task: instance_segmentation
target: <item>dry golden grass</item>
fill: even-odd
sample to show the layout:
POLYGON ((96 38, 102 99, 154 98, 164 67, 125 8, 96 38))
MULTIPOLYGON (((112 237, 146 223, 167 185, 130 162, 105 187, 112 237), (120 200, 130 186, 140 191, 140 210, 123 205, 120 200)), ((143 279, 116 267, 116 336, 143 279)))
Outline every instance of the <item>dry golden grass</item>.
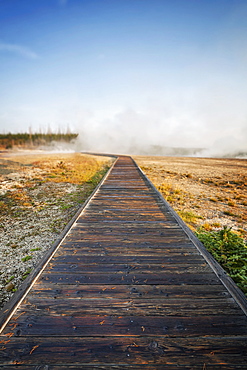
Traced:
MULTIPOLYGON (((35 198, 32 190, 40 188, 41 184, 47 184, 47 192, 51 192, 51 188, 48 185, 52 183, 57 186, 52 191, 55 192, 54 199, 63 195, 63 188, 58 184, 67 183, 81 186, 78 189, 78 199, 80 203, 88 197, 111 164, 113 160, 107 157, 95 156, 91 156, 79 153, 59 154, 36 154, 32 152, 28 154, 12 154, 5 155, 4 161, 2 167, 0 165, 0 186, 2 194, 0 197, 0 217, 8 214, 12 214, 19 209, 33 209, 38 211, 44 207, 47 202, 41 199, 41 193, 35 198)), ((0 159, 4 159, 2 154, 0 159)), ((47 194, 48 199, 51 194, 47 194)), ((64 194, 66 200, 66 194, 64 194)))
POLYGON ((189 226, 194 230, 199 227, 203 227, 207 230, 213 230, 218 229, 225 225, 233 227, 234 231, 238 232, 246 238, 247 236, 247 192, 246 188, 247 178, 247 159, 230 159, 175 157, 161 157, 135 156, 134 159, 144 172, 166 199, 180 215, 189 226))
POLYGON ((101 168, 109 164, 111 161, 108 157, 94 156, 78 153, 47 154, 39 154, 32 153, 28 154, 11 155, 10 160, 26 166, 21 169, 23 170, 28 170, 27 166, 31 166, 43 170, 42 175, 38 176, 41 179, 46 181, 61 182, 67 182, 77 184, 89 181, 101 168))
POLYGON ((43 154, 31 152, 27 154, 1 153, 0 158, 0 308, 8 300, 54 242, 71 219, 80 209, 104 175, 108 167, 113 162, 109 158, 85 155, 79 153, 67 154, 43 154))

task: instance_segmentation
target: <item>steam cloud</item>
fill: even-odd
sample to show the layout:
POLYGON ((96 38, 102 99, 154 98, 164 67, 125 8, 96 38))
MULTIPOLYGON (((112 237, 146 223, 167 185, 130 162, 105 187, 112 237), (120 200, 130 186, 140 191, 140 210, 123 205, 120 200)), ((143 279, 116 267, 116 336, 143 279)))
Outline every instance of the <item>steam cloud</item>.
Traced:
MULTIPOLYGON (((150 96, 144 90, 141 104, 132 101, 127 108, 116 109, 106 115, 94 114, 79 121, 76 128, 80 134, 77 143, 78 147, 85 148, 86 150, 136 154, 182 154, 206 156, 247 156, 247 112, 246 63, 247 59, 246 48, 246 23, 247 7, 246 5, 235 13, 232 20, 211 47, 209 52, 199 53, 194 50, 188 56, 190 63, 181 63, 180 67, 176 69, 176 74, 169 75, 169 64, 164 71, 164 76, 159 76, 154 82, 150 81, 150 96), (235 27, 236 23, 242 26, 235 27), (181 150, 183 148, 192 150, 181 150), (144 97, 146 93, 146 102, 144 97)), ((179 59, 183 60, 183 53, 179 59)))
POLYGON ((247 111, 239 101, 232 102, 230 98, 219 96, 218 98, 209 95, 204 98, 200 97, 197 102, 171 104, 151 103, 143 110, 128 108, 112 114, 106 118, 97 116, 93 114, 82 119, 78 123, 76 129, 79 134, 76 144, 77 150, 114 153, 131 154, 164 155, 187 155, 210 156, 247 156, 247 111))

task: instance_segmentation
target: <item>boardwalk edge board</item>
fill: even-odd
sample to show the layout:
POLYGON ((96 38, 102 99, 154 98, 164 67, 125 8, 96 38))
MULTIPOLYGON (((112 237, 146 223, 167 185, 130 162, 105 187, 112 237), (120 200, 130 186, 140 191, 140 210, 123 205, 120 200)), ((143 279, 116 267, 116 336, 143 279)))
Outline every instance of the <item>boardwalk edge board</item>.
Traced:
POLYGON ((232 296, 236 302, 240 307, 247 317, 247 300, 245 295, 235 283, 232 279, 222 267, 214 258, 208 251, 203 244, 195 235, 176 212, 164 198, 162 195, 147 177, 142 170, 132 158, 135 164, 139 170, 143 177, 150 185, 154 191, 155 191, 159 198, 169 210, 169 211, 173 216, 195 246, 199 252, 204 258, 216 275, 232 296))
POLYGON ((76 213, 68 223, 62 231, 51 247, 45 253, 40 261, 37 265, 21 285, 17 291, 13 296, 4 306, 0 312, 0 334, 4 329, 8 323, 16 309, 21 303, 24 299, 33 285, 49 262, 72 227, 81 214, 86 208, 91 199, 93 198, 109 175, 118 157, 111 155, 103 155, 105 156, 115 158, 111 166, 103 178, 76 213))

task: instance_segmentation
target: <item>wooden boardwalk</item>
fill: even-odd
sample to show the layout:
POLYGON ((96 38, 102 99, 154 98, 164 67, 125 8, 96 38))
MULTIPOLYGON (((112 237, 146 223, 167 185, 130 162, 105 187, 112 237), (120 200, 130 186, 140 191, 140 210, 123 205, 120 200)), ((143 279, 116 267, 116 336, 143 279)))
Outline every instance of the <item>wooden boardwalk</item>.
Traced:
POLYGON ((0 339, 0 364, 3 369, 54 369, 144 369, 247 369, 247 304, 244 297, 162 198, 139 169, 130 157, 119 157, 108 175, 57 247, 35 272, 18 295, 11 301, 2 314, 3 329, 0 339))

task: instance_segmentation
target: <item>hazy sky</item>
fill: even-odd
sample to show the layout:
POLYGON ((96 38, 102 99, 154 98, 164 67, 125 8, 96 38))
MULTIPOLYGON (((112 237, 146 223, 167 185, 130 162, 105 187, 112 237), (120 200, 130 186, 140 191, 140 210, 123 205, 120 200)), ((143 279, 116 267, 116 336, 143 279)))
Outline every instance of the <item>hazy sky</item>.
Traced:
POLYGON ((127 150, 129 145, 156 145, 233 148, 247 150, 247 0, 0 0, 0 132, 25 132, 31 127, 33 131, 47 131, 48 127, 55 131, 59 129, 66 130, 68 126, 73 131, 80 132, 81 138, 95 148, 105 149, 112 144, 115 151, 121 146, 127 150))

